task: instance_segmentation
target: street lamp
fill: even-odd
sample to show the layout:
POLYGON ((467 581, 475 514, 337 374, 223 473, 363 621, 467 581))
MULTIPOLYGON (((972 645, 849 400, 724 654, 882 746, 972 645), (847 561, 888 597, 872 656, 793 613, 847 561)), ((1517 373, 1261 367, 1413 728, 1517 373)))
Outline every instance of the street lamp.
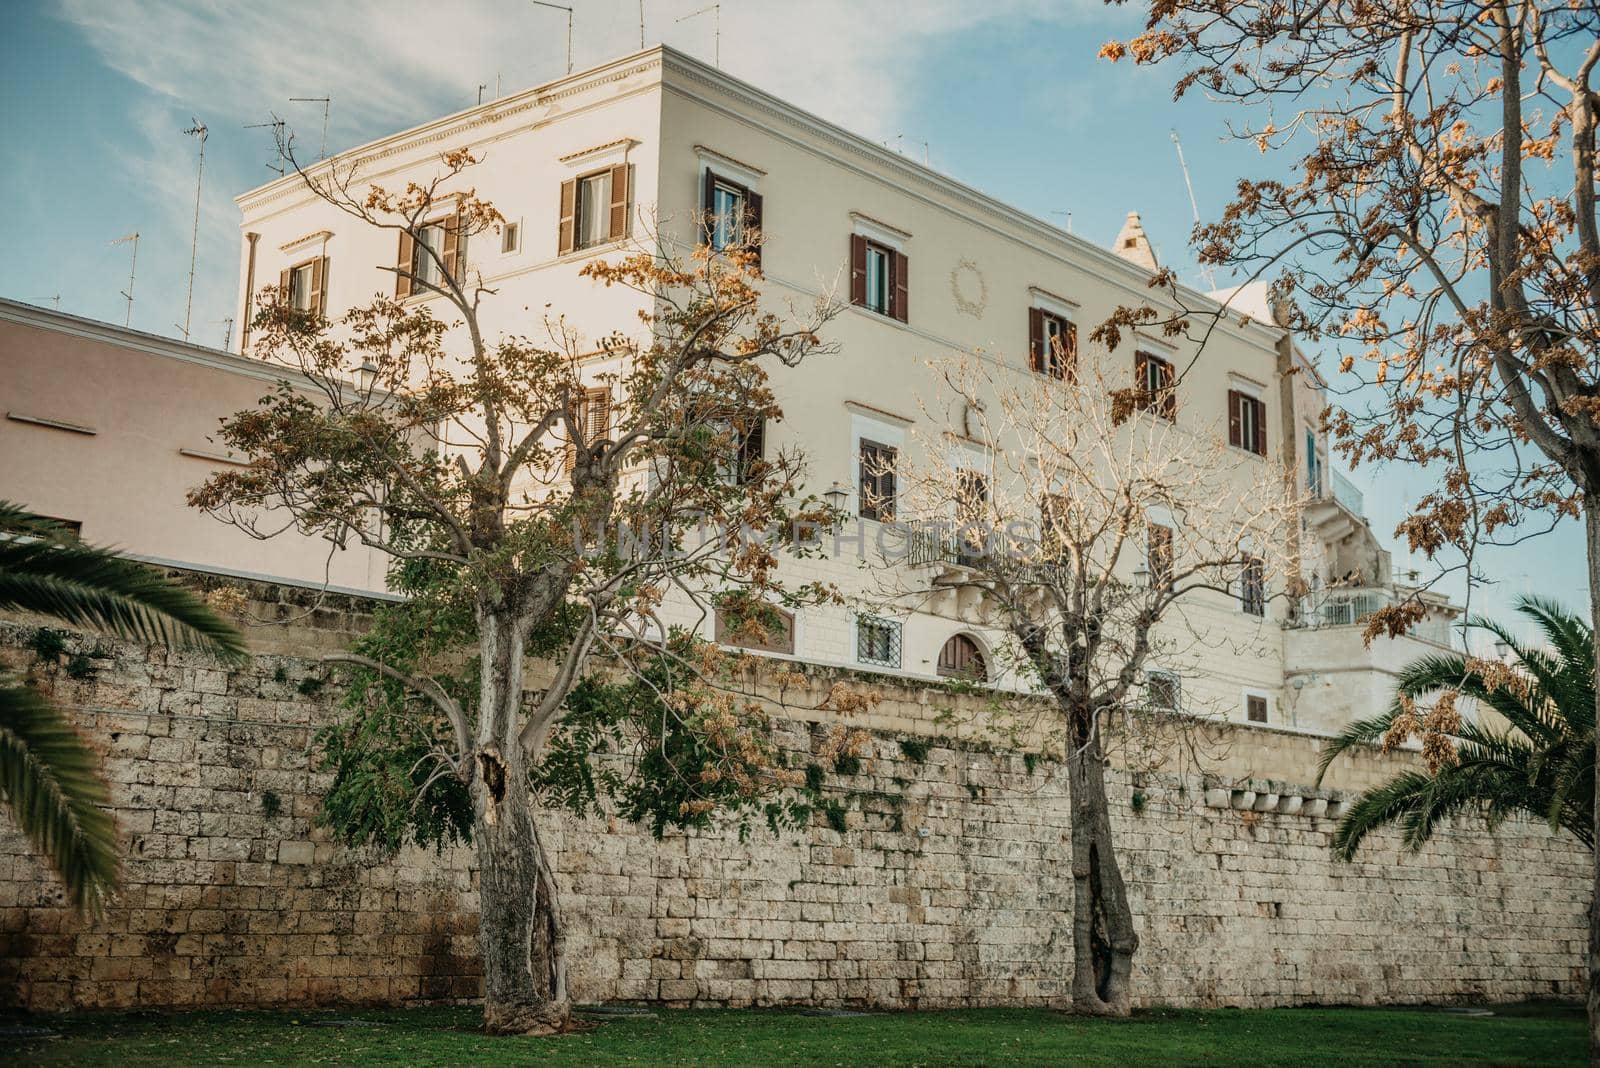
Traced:
POLYGON ((849 495, 848 491, 839 481, 835 480, 823 495, 830 508, 839 513, 843 513, 848 502, 849 495))

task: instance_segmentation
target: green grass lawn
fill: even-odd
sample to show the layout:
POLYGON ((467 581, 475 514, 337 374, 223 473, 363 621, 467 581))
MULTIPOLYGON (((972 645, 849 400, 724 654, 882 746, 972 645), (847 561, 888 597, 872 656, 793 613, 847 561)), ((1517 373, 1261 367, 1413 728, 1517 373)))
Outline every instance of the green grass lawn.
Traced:
POLYGON ((1492 1016, 1471 1016, 1426 1009, 1304 1009, 1145 1012, 1123 1022, 1080 1019, 1041 1010, 983 1010, 833 1017, 774 1010, 658 1011, 649 1016, 606 1018, 588 1033, 555 1038, 491 1038, 478 1034, 476 1009, 364 1010, 294 1013, 236 1012, 94 1015, 31 1021, 58 1030, 59 1037, 21 1042, 0 1038, 0 1064, 99 1066, 300 1065, 487 1065, 572 1066, 617 1065, 784 1066, 1106 1065, 1127 1068, 1149 1065, 1340 1066, 1414 1064, 1581 1064, 1585 1057, 1585 1030, 1581 1006, 1561 1004, 1492 1006, 1492 1016))

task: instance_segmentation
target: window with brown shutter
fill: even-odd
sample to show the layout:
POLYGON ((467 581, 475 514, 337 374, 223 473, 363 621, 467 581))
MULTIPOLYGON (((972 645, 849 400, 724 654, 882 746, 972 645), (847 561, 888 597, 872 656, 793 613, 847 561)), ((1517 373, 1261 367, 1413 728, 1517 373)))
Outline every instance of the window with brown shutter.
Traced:
POLYGON ((1136 364, 1135 371, 1136 385, 1141 394, 1140 406, 1145 410, 1170 421, 1175 420, 1176 410, 1175 376, 1173 365, 1168 361, 1143 351, 1136 353, 1136 364))
POLYGON ((851 303, 903 322, 908 320, 908 262, 905 255, 887 246, 858 234, 851 234, 851 303))
POLYGON ((737 428, 739 435, 738 465, 736 479, 739 484, 745 484, 754 480, 759 473, 759 467, 764 461, 764 445, 765 423, 764 417, 756 416, 749 421, 748 425, 737 428))
POLYGON ((851 262, 850 301, 853 305, 866 306, 867 240, 863 235, 852 234, 850 238, 851 262))
POLYGON ((1228 394, 1229 440, 1230 445, 1262 456, 1266 455, 1265 403, 1257 398, 1238 390, 1230 390, 1228 394))
POLYGON ((762 197, 746 186, 708 170, 703 175, 701 204, 702 216, 701 241, 713 250, 743 249, 753 252, 759 264, 761 249, 759 234, 762 224, 762 197))
POLYGON ((957 634, 948 639, 941 649, 935 670, 939 676, 974 681, 987 681, 987 666, 982 650, 973 638, 965 634, 957 634))
POLYGON ((327 257, 320 256, 294 265, 280 273, 280 295, 293 310, 324 314, 327 265, 327 257))
POLYGON ((1257 616, 1264 616, 1266 599, 1265 564, 1261 558, 1247 554, 1242 557, 1240 573, 1241 594, 1240 598, 1241 608, 1245 613, 1257 616))
POLYGON ((1163 524, 1147 523, 1147 566, 1151 588, 1163 591, 1171 590, 1173 582, 1174 542, 1172 528, 1163 524))
POLYGON ((443 273, 445 277, 440 279, 442 283, 446 278, 459 280, 462 276, 461 269, 465 258, 464 235, 461 215, 458 213, 443 220, 441 234, 442 239, 441 258, 443 262, 443 273))
POLYGON ((1268 701, 1264 695, 1246 694, 1246 713, 1248 722, 1255 722, 1264 723, 1268 722, 1268 701))
MULTIPOLYGON (((588 448, 607 438, 610 428, 610 407, 611 393, 609 387, 586 388, 577 400, 572 415, 578 437, 588 448)), ((569 438, 565 455, 565 469, 569 471, 576 465, 576 443, 569 438)))
POLYGON ((892 523, 895 514, 896 498, 895 470, 897 451, 894 447, 861 438, 859 446, 859 492, 858 513, 859 517, 892 523))
POLYGON ((1057 379, 1067 379, 1075 362, 1076 350, 1076 326, 1062 317, 1035 307, 1029 309, 1030 368, 1036 373, 1047 374, 1057 379))

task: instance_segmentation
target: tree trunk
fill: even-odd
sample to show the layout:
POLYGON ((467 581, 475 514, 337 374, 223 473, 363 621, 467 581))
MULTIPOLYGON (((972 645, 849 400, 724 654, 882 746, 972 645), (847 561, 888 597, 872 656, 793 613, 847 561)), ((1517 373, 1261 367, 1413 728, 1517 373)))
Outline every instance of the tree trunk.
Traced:
MULTIPOLYGON (((1593 855, 1594 875, 1589 917, 1588 976, 1587 1008, 1591 1064, 1600 1066, 1600 848, 1593 855)), ((1600 498, 1591 490, 1585 493, 1585 515, 1587 546, 1587 559, 1596 670, 1600 673, 1600 498)), ((1596 772, 1596 808, 1592 816, 1597 834, 1595 841, 1600 844, 1600 729, 1595 729, 1594 742, 1597 749, 1596 772)), ((1597 692, 1596 725, 1600 728, 1600 692, 1597 692)))
POLYGON ((1098 734, 1092 730, 1092 714, 1087 728, 1075 731, 1074 746, 1068 758, 1071 822, 1072 871, 1074 886, 1073 925, 1074 949, 1073 999, 1075 1012, 1103 1016, 1127 1016, 1130 1011, 1131 966, 1139 941, 1115 852, 1105 782, 1105 761, 1098 734))
POLYGON ((480 650, 482 655, 479 744, 474 757, 475 838, 480 868, 480 946, 485 973, 484 1028, 492 1034, 549 1034, 570 1028, 564 935, 554 875, 535 823, 527 766, 518 738, 521 721, 523 643, 518 622, 504 614, 479 612, 480 650))

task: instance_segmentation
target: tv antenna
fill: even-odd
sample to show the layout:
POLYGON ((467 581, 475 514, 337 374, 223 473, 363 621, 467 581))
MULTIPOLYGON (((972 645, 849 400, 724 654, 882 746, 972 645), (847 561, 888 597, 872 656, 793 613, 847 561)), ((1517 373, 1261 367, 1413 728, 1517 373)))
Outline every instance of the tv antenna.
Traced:
POLYGON ((230 350, 231 340, 231 333, 234 323, 234 317, 228 317, 220 321, 225 325, 225 334, 221 349, 225 352, 230 350))
MULTIPOLYGON (((920 143, 924 149, 924 167, 930 166, 930 146, 927 140, 918 141, 912 140, 913 145, 920 143)), ((896 146, 895 151, 899 154, 905 155, 903 146, 906 135, 902 133, 896 135, 896 146)))
POLYGON ((1069 210, 1053 210, 1049 213, 1054 216, 1064 216, 1066 221, 1065 226, 1066 232, 1072 233, 1072 224, 1073 212, 1069 210))
POLYGON ((720 3, 714 3, 675 19, 675 23, 680 23, 706 13, 712 13, 714 17, 714 65, 720 69, 720 3))
POLYGON ((126 304, 125 327, 131 326, 131 315, 134 298, 134 286, 136 269, 138 244, 141 234, 136 231, 112 242, 112 246, 128 243, 132 244, 132 252, 130 264, 130 274, 127 288, 119 294, 125 298, 126 304))
MULTIPOLYGON (((1201 222, 1199 210, 1190 175, 1177 131, 1174 127, 1170 132, 1170 137, 1175 147, 1190 201, 1192 210, 1194 224, 1197 228, 1201 222)), ((1216 284, 1213 271, 1207 266, 1202 265, 1201 270, 1211 289, 1216 290, 1216 284)))
MULTIPOLYGON (((566 12, 567 22, 566 54, 567 62, 567 74, 571 74, 573 70, 572 53, 573 18, 573 8, 559 4, 548 2, 548 0, 530 0, 533 5, 566 12)), ((642 0, 641 1, 641 48, 643 47, 642 36, 642 0)))
MULTIPOLYGON (((274 132, 274 139, 275 145, 282 146, 286 143, 283 134, 286 122, 274 116, 272 121, 268 123, 245 124, 244 128, 248 129, 261 128, 271 128, 274 132)), ((283 163, 274 163, 268 162, 266 166, 281 176, 286 173, 283 163)))
POLYGON ((290 102, 306 102, 321 103, 323 107, 323 117, 320 152, 318 159, 325 159, 327 155, 326 150, 326 139, 331 103, 331 99, 327 97, 319 98, 289 98, 290 102))
POLYGON ((185 318, 181 329, 185 341, 189 341, 192 310, 192 297, 197 255, 198 231, 200 213, 205 141, 208 136, 208 129, 204 124, 192 118, 192 126, 183 132, 187 135, 197 136, 199 140, 196 195, 191 247, 191 263, 189 272, 185 318))
POLYGON ((640 46, 641 51, 645 48, 645 0, 639 0, 639 24, 640 46))

